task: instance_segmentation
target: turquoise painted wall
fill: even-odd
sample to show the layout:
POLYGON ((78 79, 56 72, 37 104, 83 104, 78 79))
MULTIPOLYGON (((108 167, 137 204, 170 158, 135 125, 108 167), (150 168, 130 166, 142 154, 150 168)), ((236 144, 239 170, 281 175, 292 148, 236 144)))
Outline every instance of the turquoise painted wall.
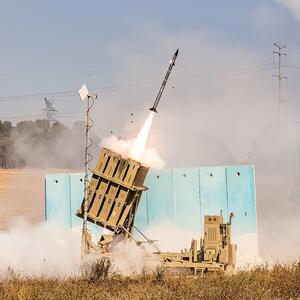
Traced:
MULTIPOLYGON (((145 184, 150 189, 143 194, 136 217, 136 226, 145 231, 152 223, 163 223, 167 222, 194 232, 202 231, 203 215, 208 214, 219 214, 221 210, 225 219, 228 220, 229 212, 233 211, 235 215, 232 228, 234 235, 249 233, 257 234, 254 170, 254 166, 231 166, 228 167, 177 168, 159 171, 151 170, 148 175, 145 184)), ((69 227, 81 226, 82 220, 75 216, 75 211, 80 205, 83 198, 83 173, 71 173, 69 174, 50 174, 46 176, 46 220, 55 220, 69 227)), ((93 233, 99 232, 99 227, 93 224, 89 225, 93 233)))

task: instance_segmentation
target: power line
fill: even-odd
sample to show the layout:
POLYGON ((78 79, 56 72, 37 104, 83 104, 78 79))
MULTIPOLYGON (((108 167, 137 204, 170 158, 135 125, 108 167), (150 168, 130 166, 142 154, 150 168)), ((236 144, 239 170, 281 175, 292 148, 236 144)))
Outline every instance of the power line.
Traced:
MULTIPOLYGON (((103 72, 101 75, 98 70, 88 70, 81 72, 77 72, 57 73, 50 73, 45 76, 36 75, 36 77, 21 76, 17 77, 0 77, 0 82, 4 82, 6 83, 8 82, 22 80, 22 81, 29 80, 33 81, 40 80, 45 80, 61 78, 72 78, 77 77, 82 78, 82 76, 86 77, 95 76, 103 76, 103 72)), ((271 65, 268 63, 264 64, 260 64, 256 66, 258 66, 271 65)), ((247 68, 249 67, 244 67, 247 68)), ((103 67, 102 70, 103 71, 103 67)))
POLYGON ((16 99, 21 98, 21 99, 25 98, 38 97, 42 97, 46 95, 49 96, 69 95, 76 94, 76 91, 74 90, 70 90, 68 91, 47 92, 42 92, 31 94, 16 95, 12 96, 2 96, 1 95, 0 100, 7 99, 7 100, 12 99, 16 99))
MULTIPOLYGON (((28 74, 22 76, 4 77, 0 77, 0 82, 19 81, 19 80, 26 81, 30 80, 31 81, 36 81, 53 79, 62 78, 72 78, 77 77, 81 78, 83 76, 87 76, 89 77, 94 76, 98 76, 100 72, 99 73, 99 69, 95 69, 91 70, 85 70, 77 72, 59 72, 49 73, 45 75, 41 76, 39 75, 41 74, 31 74, 34 76, 28 76, 28 74)), ((109 71, 112 68, 108 67, 101 66, 101 71, 105 70, 109 71)), ((102 72, 101 77, 103 74, 102 72)))
MULTIPOLYGON (((198 80, 212 78, 227 75, 229 74, 234 75, 239 75, 244 73, 248 73, 257 72, 273 69, 275 64, 271 63, 266 64, 262 64, 251 67, 245 68, 240 68, 234 69, 224 72, 207 73, 203 74, 198 74, 176 77, 173 80, 174 83, 178 82, 187 81, 198 80)), ((65 90, 67 91, 46 92, 42 92, 30 94, 17 95, 9 96, 0 96, 0 102, 5 101, 33 100, 33 98, 38 98, 46 96, 44 95, 50 96, 61 97, 69 97, 77 95, 77 90, 65 90)), ((156 81, 151 81, 138 83, 134 83, 114 85, 101 87, 96 87, 90 90, 94 91, 98 91, 103 93, 116 91, 128 89, 137 89, 154 86, 160 81, 154 80, 156 81)))
POLYGON ((300 66, 294 65, 293 65, 286 64, 282 66, 290 68, 300 69, 300 66))
MULTIPOLYGON (((196 96, 184 98, 180 97, 177 97, 173 99, 169 99, 172 101, 172 104, 181 105, 186 105, 186 103, 193 103, 197 102, 199 103, 203 103, 203 101, 207 101, 211 102, 218 99, 220 100, 222 98, 222 94, 213 94, 215 95, 201 96, 196 96)), ((145 108, 146 104, 140 104, 142 103, 133 104, 119 103, 117 104, 119 112, 120 110, 124 110, 126 112, 134 111, 143 111, 145 108)), ((41 118, 41 115, 12 115, 10 116, 0 117, 0 119, 7 120, 11 119, 32 118, 41 118)), ((73 118, 77 116, 82 116, 82 112, 71 112, 56 116, 57 119, 73 118)), ((102 103, 102 104, 107 110, 111 107, 115 107, 115 103, 102 103)), ((104 119, 107 120, 109 119, 104 119)))
POLYGON ((203 74, 188 75, 188 76, 175 77, 176 80, 185 79, 190 80, 188 79, 199 78, 204 79, 213 77, 217 77, 230 74, 233 75, 237 74, 238 75, 245 73, 259 72, 260 71, 269 70, 275 67, 274 63, 268 63, 264 64, 260 64, 255 66, 244 68, 238 68, 227 71, 221 72, 215 72, 203 74))
MULTIPOLYGON (((16 115, 10 116, 0 117, 0 120, 20 119, 29 118, 37 119, 41 119, 43 118, 42 116, 37 114, 38 115, 16 115)), ((77 116, 81 116, 81 113, 69 113, 71 114, 67 114, 56 116, 56 119, 60 119, 73 118, 77 116)))

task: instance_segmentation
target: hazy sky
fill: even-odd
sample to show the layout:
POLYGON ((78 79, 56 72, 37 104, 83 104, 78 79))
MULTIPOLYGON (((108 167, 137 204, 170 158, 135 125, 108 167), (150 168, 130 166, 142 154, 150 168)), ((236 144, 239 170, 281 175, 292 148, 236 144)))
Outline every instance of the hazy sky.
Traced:
MULTIPOLYGON (((261 56, 260 64, 273 62, 272 45, 274 40, 287 44, 289 55, 288 63, 300 66, 300 59, 298 53, 300 38, 298 34, 300 27, 300 2, 296 0, 259 0, 237 1, 233 0, 219 1, 91 1, 2 1, 0 15, 1 52, 0 63, 0 119, 10 119, 15 122, 18 118, 39 117, 44 104, 43 97, 47 96, 55 101, 55 106, 59 111, 58 119, 70 123, 79 118, 82 112, 82 107, 75 92, 84 81, 92 88, 101 88, 115 86, 119 88, 110 90, 97 91, 103 101, 110 100, 104 96, 111 93, 116 98, 126 98, 128 105, 123 109, 127 118, 133 109, 129 105, 139 102, 140 108, 149 106, 154 99, 168 61, 177 46, 181 49, 180 55, 184 57, 186 48, 191 48, 194 42, 190 39, 185 44, 178 42, 177 37, 186 35, 201 40, 205 34, 206 42, 201 45, 202 49, 226 45, 233 49, 246 49, 261 56), (124 96, 129 84, 150 82, 154 83, 147 99, 134 99, 135 94, 130 95, 131 100, 124 96), (139 73, 135 73, 124 63, 127 57, 136 54, 147 61, 144 68, 139 68, 139 73), (128 78, 119 75, 127 66, 128 78), (163 40, 168 40, 168 46, 161 44, 163 40), (156 66, 150 70, 147 69, 148 65, 156 66)), ((185 75, 206 74, 216 67, 209 64, 202 67, 189 68, 185 75)), ((237 56, 237 62, 232 68, 248 68, 252 65, 242 61, 237 56)), ((231 65, 219 65, 218 72, 229 70, 231 65)), ((297 88, 293 81, 296 75, 290 79, 291 88, 297 88)), ((182 76, 179 69, 174 76, 182 76)), ((220 48, 218 56, 225 55, 220 48)), ((273 69, 268 75, 272 76, 273 69)))

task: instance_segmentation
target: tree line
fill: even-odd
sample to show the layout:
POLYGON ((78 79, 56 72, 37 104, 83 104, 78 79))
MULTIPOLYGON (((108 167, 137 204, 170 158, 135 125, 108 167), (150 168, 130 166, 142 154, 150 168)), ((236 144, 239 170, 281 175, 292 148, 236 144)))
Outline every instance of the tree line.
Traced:
MULTIPOLYGON (((14 125, 9 121, 0 121, 0 168, 49 168, 72 169, 78 169, 82 168, 84 161, 84 139, 85 129, 84 122, 77 122, 71 127, 66 126, 62 123, 56 122, 52 125, 46 120, 37 120, 33 121, 21 121, 14 125)), ((94 141, 94 155, 97 155, 98 149, 99 139, 92 133, 94 141)))

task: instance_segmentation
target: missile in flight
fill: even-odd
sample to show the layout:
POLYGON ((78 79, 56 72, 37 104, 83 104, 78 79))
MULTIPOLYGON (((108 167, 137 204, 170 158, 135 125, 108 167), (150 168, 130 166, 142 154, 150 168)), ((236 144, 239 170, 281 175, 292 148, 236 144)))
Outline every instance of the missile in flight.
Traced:
POLYGON ((177 49, 173 56, 172 60, 171 60, 167 71, 161 86, 155 100, 153 107, 152 106, 149 110, 154 112, 157 113, 157 108, 162 95, 166 85, 169 77, 172 70, 175 65, 175 62, 177 58, 179 51, 179 49, 177 49))

